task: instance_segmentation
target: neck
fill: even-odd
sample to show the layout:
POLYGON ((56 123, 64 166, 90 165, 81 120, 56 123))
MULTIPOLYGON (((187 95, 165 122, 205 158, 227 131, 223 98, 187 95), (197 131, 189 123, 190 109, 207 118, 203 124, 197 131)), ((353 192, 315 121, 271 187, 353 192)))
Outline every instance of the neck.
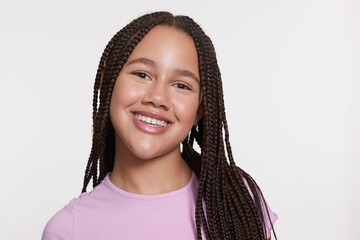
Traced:
POLYGON ((192 173, 191 169, 181 157, 180 146, 166 154, 150 159, 143 159, 139 158, 126 149, 117 146, 114 162, 114 168, 110 176, 110 181, 116 186, 125 191, 134 193, 150 195, 163 193, 173 191, 184 187, 190 180, 192 173))

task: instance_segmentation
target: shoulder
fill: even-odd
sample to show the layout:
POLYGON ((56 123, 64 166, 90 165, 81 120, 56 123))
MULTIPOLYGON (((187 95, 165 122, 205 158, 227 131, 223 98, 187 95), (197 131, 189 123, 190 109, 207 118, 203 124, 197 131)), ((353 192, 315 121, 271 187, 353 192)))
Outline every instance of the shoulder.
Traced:
POLYGON ((73 206, 76 199, 73 199, 72 201, 54 215, 48 222, 45 227, 44 232, 43 230, 42 240, 68 240, 73 239, 73 206))
POLYGON ((83 193, 78 197, 73 199, 64 207, 59 211, 49 220, 44 229, 42 237, 42 240, 69 240, 74 239, 73 234, 74 236, 74 213, 79 209, 83 209, 85 205, 87 209, 88 208, 93 208, 94 203, 103 190, 102 182, 90 192, 88 194, 87 192, 83 193))

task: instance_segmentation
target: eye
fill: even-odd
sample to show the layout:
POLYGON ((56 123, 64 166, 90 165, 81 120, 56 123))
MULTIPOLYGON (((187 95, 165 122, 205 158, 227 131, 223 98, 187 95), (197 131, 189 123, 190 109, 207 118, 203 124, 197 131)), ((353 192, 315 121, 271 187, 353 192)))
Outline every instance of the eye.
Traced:
POLYGON ((139 77, 139 78, 146 79, 150 79, 150 78, 146 73, 142 72, 134 72, 133 74, 139 77))
POLYGON ((186 85, 181 83, 177 83, 173 85, 176 87, 184 90, 192 90, 186 85))

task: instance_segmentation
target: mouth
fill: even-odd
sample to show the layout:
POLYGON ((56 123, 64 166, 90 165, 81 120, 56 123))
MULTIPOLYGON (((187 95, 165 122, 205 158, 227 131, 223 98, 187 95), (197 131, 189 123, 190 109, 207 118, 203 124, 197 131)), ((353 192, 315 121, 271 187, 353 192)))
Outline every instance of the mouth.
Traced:
POLYGON ((134 115, 136 119, 149 125, 155 127, 166 127, 172 123, 160 115, 159 115, 147 112, 133 112, 133 116, 134 115))
POLYGON ((152 118, 137 114, 135 114, 135 116, 138 120, 148 123, 146 124, 150 124, 154 126, 165 127, 170 123, 168 123, 162 120, 157 120, 159 119, 152 118))
POLYGON ((132 112, 132 116, 136 127, 143 132, 147 134, 160 134, 168 130, 169 128, 172 124, 172 122, 168 120, 168 119, 161 115, 156 113, 145 111, 139 111, 135 112, 132 112))

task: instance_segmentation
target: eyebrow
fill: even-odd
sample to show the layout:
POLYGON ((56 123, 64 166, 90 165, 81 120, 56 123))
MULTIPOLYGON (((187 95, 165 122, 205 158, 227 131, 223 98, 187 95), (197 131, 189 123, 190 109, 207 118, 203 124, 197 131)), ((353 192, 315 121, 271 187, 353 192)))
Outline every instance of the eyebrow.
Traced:
POLYGON ((139 58, 135 59, 126 64, 127 66, 138 63, 142 63, 142 64, 154 67, 158 66, 157 65, 153 60, 146 58, 139 58))
POLYGON ((187 77, 189 77, 195 80, 196 82, 200 82, 197 76, 191 72, 187 70, 181 69, 175 69, 175 72, 180 75, 187 77))
MULTIPOLYGON (((157 63, 152 60, 147 58, 138 58, 131 61, 126 64, 128 66, 134 64, 139 63, 152 67, 157 67, 157 63)), ((183 69, 175 69, 174 71, 175 73, 183 76, 192 78, 193 79, 198 82, 200 82, 200 81, 196 75, 190 71, 183 69)))

